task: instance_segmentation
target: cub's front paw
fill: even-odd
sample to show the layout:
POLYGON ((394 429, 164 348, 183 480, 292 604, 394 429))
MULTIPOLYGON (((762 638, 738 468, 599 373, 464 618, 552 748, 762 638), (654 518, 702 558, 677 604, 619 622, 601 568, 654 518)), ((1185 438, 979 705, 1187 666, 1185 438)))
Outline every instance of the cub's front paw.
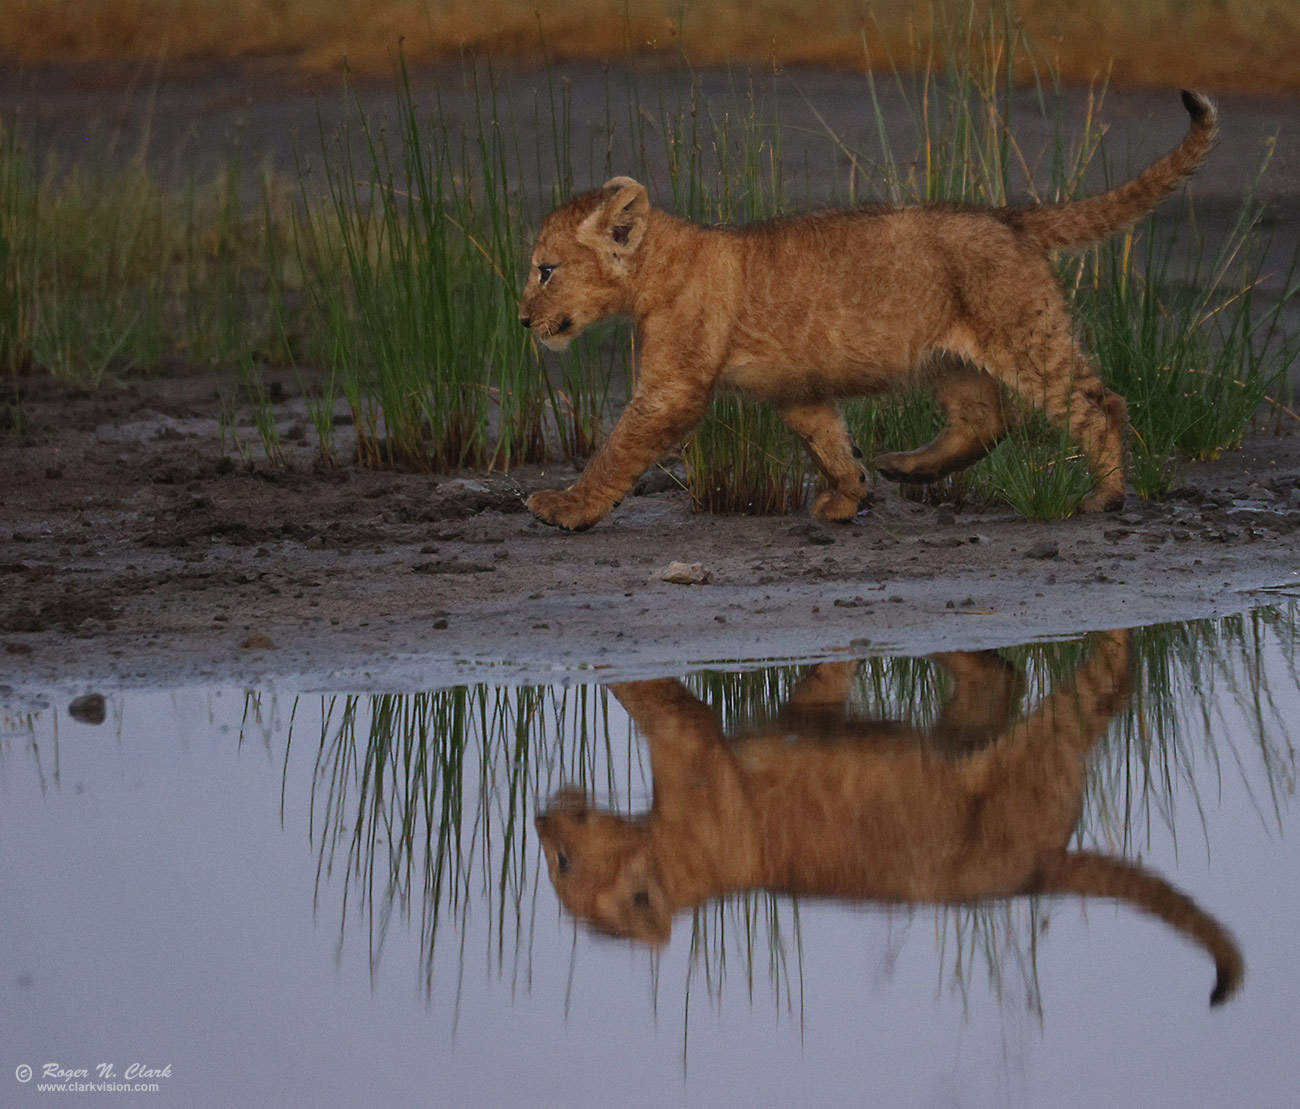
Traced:
POLYGON ((530 496, 526 504, 530 513, 543 523, 573 532, 585 531, 602 518, 605 511, 589 507, 584 498, 567 491, 541 491, 530 496))
POLYGON ((821 493, 815 500, 811 507, 811 515, 830 522, 846 523, 852 520, 861 507, 865 496, 854 498, 849 497, 835 490, 828 490, 821 493))

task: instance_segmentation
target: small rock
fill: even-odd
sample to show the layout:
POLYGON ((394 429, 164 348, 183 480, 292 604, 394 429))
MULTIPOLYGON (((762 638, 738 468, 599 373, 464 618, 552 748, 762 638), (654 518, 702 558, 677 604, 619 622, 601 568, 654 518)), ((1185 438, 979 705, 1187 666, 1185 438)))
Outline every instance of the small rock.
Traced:
POLYGON ((673 561, 667 567, 652 574, 651 579, 673 584, 698 584, 702 585, 712 583, 713 577, 712 571, 707 569, 700 563, 689 564, 673 561))
POLYGON ((632 491, 632 496, 644 496, 676 491, 684 488, 684 481, 672 472, 661 467, 656 466, 645 473, 635 484, 632 491))
POLYGON ((1145 517, 1140 513, 1134 512, 1122 513, 1118 518, 1121 523, 1131 526, 1139 526, 1145 523, 1145 517))
POLYGON ((1059 546, 1056 541, 1045 540, 1034 544, 1025 553, 1025 558, 1043 560, 1054 559, 1059 556, 1059 546))
POLYGON ((936 523, 940 525, 951 525, 955 524, 956 516, 952 508, 945 506, 939 509, 936 514, 936 523))
POLYGON ((33 648, 28 644, 21 642, 10 642, 5 645, 5 653, 12 655, 29 655, 33 653, 33 648))
POLYGON ((106 717, 106 703, 103 694, 91 693, 76 698, 68 705, 68 714, 73 718, 83 723, 94 725, 102 724, 106 717))
POLYGON ((253 650, 271 650, 276 649, 276 646, 269 636, 262 633, 253 633, 244 639, 240 645, 242 649, 253 650))

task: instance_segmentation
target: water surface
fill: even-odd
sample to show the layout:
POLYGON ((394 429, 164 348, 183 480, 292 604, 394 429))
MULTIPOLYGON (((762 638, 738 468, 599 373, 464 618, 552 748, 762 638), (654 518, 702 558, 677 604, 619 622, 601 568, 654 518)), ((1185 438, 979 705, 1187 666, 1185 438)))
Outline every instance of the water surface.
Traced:
POLYGON ((1026 1104, 1286 1104, 1295 1097, 1300 1019, 1293 922, 1300 916, 1300 859, 1293 822, 1300 674, 1294 613, 1264 609, 1248 616, 972 654, 705 671, 616 686, 480 684, 411 695, 291 696, 223 689, 108 695, 104 721, 29 702, 2 710, 0 747, 0 1104, 34 1100, 42 1068, 171 1067, 156 1095, 119 1094, 118 1103, 174 1104, 1026 1104), (1172 924, 1106 898, 1015 893, 1051 885, 1058 859, 1080 855, 1135 873, 1221 927, 1245 961, 1241 989, 1212 1009, 1213 956, 1172 924), (555 892, 591 860, 545 858, 535 821, 544 829, 607 822, 616 835, 654 845, 654 875, 633 864, 624 899, 577 920, 555 892), (685 904, 680 874, 723 873, 733 892, 685 904))

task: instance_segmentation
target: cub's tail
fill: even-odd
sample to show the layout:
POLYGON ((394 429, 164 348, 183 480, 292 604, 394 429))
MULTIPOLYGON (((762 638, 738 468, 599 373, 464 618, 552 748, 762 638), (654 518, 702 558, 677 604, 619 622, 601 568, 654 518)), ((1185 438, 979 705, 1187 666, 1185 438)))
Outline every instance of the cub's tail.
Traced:
POLYGON ((1131 224, 1152 210, 1182 182, 1196 170, 1211 150, 1217 133, 1217 111, 1213 103, 1201 93, 1182 91, 1182 100, 1191 118, 1190 130, 1178 147, 1123 185, 1088 199, 1032 207, 1003 209, 1000 215, 1010 226, 1025 233, 1045 249, 1077 248, 1095 242, 1131 224))
POLYGON ((1227 929, 1186 895, 1158 876, 1131 863, 1092 852, 1077 852, 1066 855, 1061 864, 1042 878, 1034 892, 1104 897, 1119 900, 1157 918, 1204 948, 1213 959, 1216 967, 1216 982, 1210 997, 1211 1006, 1220 1005, 1236 992, 1244 976, 1244 963, 1239 949, 1227 929))

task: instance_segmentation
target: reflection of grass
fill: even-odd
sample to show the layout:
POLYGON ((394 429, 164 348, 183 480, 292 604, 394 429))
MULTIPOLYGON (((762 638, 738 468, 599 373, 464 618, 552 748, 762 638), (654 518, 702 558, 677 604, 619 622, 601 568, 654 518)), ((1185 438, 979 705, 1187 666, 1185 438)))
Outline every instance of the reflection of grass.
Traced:
POLYGON ((1283 609, 1263 609, 1214 621, 1161 625, 1138 630, 1135 641, 1134 705, 1093 767, 1089 796, 1092 812, 1085 821, 1086 839, 1140 849, 1150 838, 1153 825, 1164 825, 1172 835, 1175 788, 1184 788, 1196 796, 1196 769, 1203 758, 1219 772, 1236 764, 1262 818, 1280 825, 1284 798, 1295 794, 1296 752, 1287 739, 1293 730, 1275 702, 1266 660, 1273 651, 1282 655, 1283 664, 1274 675, 1293 687, 1300 672, 1295 606, 1283 609), (1251 728, 1245 737, 1222 727, 1223 704, 1231 703, 1251 728), (1246 774, 1246 765, 1259 767, 1246 774))
POLYGON ((564 781, 593 783, 611 791, 634 788, 633 779, 614 780, 608 746, 611 742, 604 691, 584 685, 571 690, 526 687, 512 689, 475 686, 412 695, 333 698, 323 706, 320 746, 312 788, 311 833, 317 847, 317 906, 331 878, 341 882, 342 943, 354 915, 361 917, 371 969, 376 969, 388 929, 396 921, 418 920, 424 958, 422 973, 426 993, 432 986, 435 941, 447 913, 460 925, 479 898, 487 901, 494 955, 502 965, 518 957, 530 941, 531 923, 527 889, 537 878, 528 813, 534 796, 564 781))
MULTIPOLYGON (((436 945, 446 926, 460 931, 470 913, 488 913, 490 953, 501 973, 516 973, 532 951, 538 884, 547 882, 531 832, 532 807, 562 784, 589 791, 600 807, 635 813, 647 808, 650 785, 640 746, 610 715, 609 698, 596 686, 507 688, 475 685, 415 695, 336 698, 326 702, 312 791, 311 832, 317 851, 317 903, 338 884, 344 938, 361 924, 372 970, 377 967, 389 927, 419 921, 424 989, 431 990, 436 945)), ((1296 781, 1295 751, 1280 738, 1289 734, 1273 703, 1269 677, 1290 689, 1300 686, 1300 643, 1295 610, 1264 609, 1238 617, 1140 629, 1135 634, 1134 695, 1091 759, 1080 841, 1135 852, 1155 835, 1174 835, 1176 804, 1199 803, 1200 766, 1237 767, 1263 820, 1278 824, 1296 781), (1220 717, 1230 704, 1249 732, 1221 728, 1220 717)), ((778 1008, 803 1010, 803 938, 797 901, 753 891, 696 909, 691 923, 685 982, 687 1011, 700 991, 716 1007, 739 980, 751 1001, 764 980, 778 1008)), ((964 997, 983 977, 998 997, 1027 998, 1035 1012, 1040 1006, 1035 960, 1044 910, 1034 899, 934 909, 943 973, 964 997)), ((923 730, 939 720, 949 678, 925 659, 877 658, 863 661, 849 699, 852 718, 904 721, 923 730)), ((694 674, 687 682, 722 717, 728 733, 760 723, 787 701, 803 667, 694 674)), ((1069 681, 1087 652, 1085 639, 1008 648, 1003 653, 1026 674, 1028 705, 1069 681)), ((930 909, 891 908, 890 918, 911 922, 928 917, 930 909)), ((650 961, 657 990, 663 959, 650 961)))
MULTIPOLYGON (((701 63, 749 59, 858 65, 865 38, 874 52, 910 61, 925 53, 917 44, 935 25, 960 18, 968 0, 878 0, 866 7, 854 0, 820 2, 812 19, 803 0, 728 0, 685 6, 677 0, 645 0, 632 7, 603 0, 511 0, 478 6, 458 0, 389 0, 371 5, 349 0, 283 0, 270 6, 261 0, 98 0, 92 5, 46 0, 8 0, 0 27, 0 51, 29 61, 120 57, 227 58, 243 54, 288 54, 309 67, 331 64, 346 55, 352 64, 386 70, 400 36, 411 57, 454 56, 468 45, 533 62, 542 60, 536 32, 540 21, 552 50, 570 57, 604 61, 630 44, 641 53, 673 51, 684 45, 701 63)), ((1008 10, 1051 47, 1065 76, 1084 83, 1111 66, 1124 81, 1165 84, 1212 81, 1214 85, 1264 91, 1300 88, 1296 44, 1300 39, 1300 16, 1272 0, 980 0, 980 9, 1008 10)))

